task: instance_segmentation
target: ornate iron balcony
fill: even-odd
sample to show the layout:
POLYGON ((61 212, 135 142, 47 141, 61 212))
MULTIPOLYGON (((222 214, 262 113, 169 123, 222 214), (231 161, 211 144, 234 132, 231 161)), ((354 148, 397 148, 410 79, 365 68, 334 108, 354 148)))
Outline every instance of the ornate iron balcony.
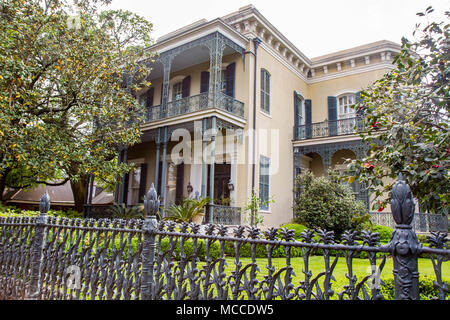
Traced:
MULTIPOLYGON (((165 107, 161 105, 147 107, 146 122, 160 120, 172 117, 191 113, 202 110, 213 108, 214 104, 211 95, 207 92, 192 96, 169 102, 165 107)), ((221 109, 238 116, 244 119, 244 103, 241 102, 223 93, 219 93, 217 96, 217 102, 216 104, 217 108, 221 109)))
POLYGON ((364 128, 363 118, 359 117, 352 118, 342 119, 331 121, 325 121, 321 122, 297 126, 294 127, 294 140, 304 140, 323 137, 329 137, 334 136, 347 135, 352 134, 364 128))

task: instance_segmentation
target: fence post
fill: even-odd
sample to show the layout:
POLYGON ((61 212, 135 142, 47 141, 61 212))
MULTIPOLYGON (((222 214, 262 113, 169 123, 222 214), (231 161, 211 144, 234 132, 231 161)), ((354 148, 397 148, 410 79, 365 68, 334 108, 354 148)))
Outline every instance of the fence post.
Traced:
POLYGON ((40 280, 42 263, 43 255, 43 244, 45 236, 46 225, 47 221, 47 214, 50 207, 50 198, 46 190, 44 194, 41 198, 39 206, 40 214, 37 218, 36 223, 35 234, 33 239, 31 259, 31 267, 29 299, 39 299, 40 289, 40 280))
POLYGON ((393 269, 395 288, 395 300, 419 300, 419 290, 418 281, 419 277, 418 266, 418 256, 420 244, 414 231, 411 225, 414 217, 415 205, 412 193, 409 187, 403 179, 401 173, 398 179, 395 183, 391 193, 391 209, 396 225, 389 244, 390 253, 393 255, 393 269))
POLYGON ((146 213, 146 218, 144 222, 144 238, 142 256, 142 271, 141 294, 141 300, 148 300, 152 299, 154 288, 154 265, 156 244, 155 239, 156 236, 155 231, 156 231, 158 222, 156 216, 159 209, 160 203, 158 196, 153 183, 144 201, 144 205, 146 213))

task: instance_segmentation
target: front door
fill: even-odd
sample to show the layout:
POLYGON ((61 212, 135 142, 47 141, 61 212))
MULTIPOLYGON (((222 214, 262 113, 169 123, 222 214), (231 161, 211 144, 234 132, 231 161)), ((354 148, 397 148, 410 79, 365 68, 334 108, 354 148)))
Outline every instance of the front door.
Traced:
MULTIPOLYGON (((214 178, 214 195, 213 199, 215 204, 229 205, 230 192, 228 188, 228 184, 231 177, 231 164, 215 164, 214 171, 215 169, 214 178)), ((209 185, 210 173, 210 165, 208 165, 208 176, 207 185, 209 185)), ((208 186, 207 191, 207 196, 210 197, 210 191, 208 186)))

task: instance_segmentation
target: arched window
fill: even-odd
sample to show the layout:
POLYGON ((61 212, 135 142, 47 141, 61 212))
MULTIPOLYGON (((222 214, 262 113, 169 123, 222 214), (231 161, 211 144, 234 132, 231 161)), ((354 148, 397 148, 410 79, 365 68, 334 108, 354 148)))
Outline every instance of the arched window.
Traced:
POLYGON ((270 115, 270 75, 268 71, 264 69, 261 69, 261 110, 266 113, 270 115))
POLYGON ((356 94, 354 93, 346 93, 337 97, 338 99, 338 115, 339 119, 343 119, 354 118, 356 115, 355 111, 352 107, 356 102, 356 94))

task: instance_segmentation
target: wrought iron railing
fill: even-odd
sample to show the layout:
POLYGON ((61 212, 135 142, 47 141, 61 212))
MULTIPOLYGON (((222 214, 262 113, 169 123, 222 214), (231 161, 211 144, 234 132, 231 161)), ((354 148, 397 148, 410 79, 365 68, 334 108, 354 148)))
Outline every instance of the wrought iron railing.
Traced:
POLYGON ((300 234, 300 241, 296 240, 294 230, 271 228, 263 232, 256 227, 188 224, 180 224, 170 221, 157 221, 156 214, 160 205, 155 189, 151 188, 144 203, 147 214, 146 220, 87 220, 46 217, 51 203, 46 193, 41 200, 41 216, 35 217, 0 218, 0 299, 94 299, 211 300, 215 299, 320 300, 338 299, 343 300, 384 299, 381 280, 388 256, 392 257, 395 292, 395 299, 419 299, 419 280, 418 257, 425 255, 431 260, 436 277, 434 284, 437 292, 435 298, 448 299, 448 285, 443 277, 443 263, 450 258, 450 251, 447 246, 447 233, 436 232, 428 236, 428 247, 420 245, 411 225, 414 206, 412 194, 404 181, 400 180, 394 186, 391 205, 396 225, 390 243, 380 246, 379 233, 346 231, 339 242, 332 232, 323 230, 306 230, 300 234), (365 257, 372 267, 364 275, 354 269, 355 259, 365 257), (318 271, 311 267, 314 254, 323 260, 323 271, 318 271), (340 288, 335 282, 339 267, 345 270, 344 284, 340 288), (275 262, 275 257, 281 257, 283 263, 275 262), (293 270, 301 263, 300 270, 293 270))
MULTIPOLYGON (((448 217, 438 214, 422 214, 416 213, 411 224, 412 228, 415 232, 423 233, 438 232, 436 231, 444 232, 448 232, 449 223, 448 222, 448 217)), ((381 225, 387 226, 391 228, 395 228, 395 222, 391 213, 389 212, 370 212, 371 220, 374 223, 381 225)))
POLYGON ((352 118, 342 119, 331 121, 325 121, 317 123, 295 126, 294 129, 294 140, 303 140, 317 138, 352 134, 364 128, 363 118, 357 117, 352 118))
POLYGON ((209 204, 206 209, 207 214, 205 216, 205 222, 214 224, 219 225, 241 225, 241 207, 235 207, 219 205, 213 205, 209 204))
MULTIPOLYGON (((169 102, 164 108, 162 105, 147 107, 146 122, 149 122, 191 113, 198 111, 213 108, 213 104, 209 93, 207 92, 196 95, 169 102)), ((229 112, 242 118, 244 117, 244 103, 241 102, 220 92, 217 97, 217 108, 229 112)))

